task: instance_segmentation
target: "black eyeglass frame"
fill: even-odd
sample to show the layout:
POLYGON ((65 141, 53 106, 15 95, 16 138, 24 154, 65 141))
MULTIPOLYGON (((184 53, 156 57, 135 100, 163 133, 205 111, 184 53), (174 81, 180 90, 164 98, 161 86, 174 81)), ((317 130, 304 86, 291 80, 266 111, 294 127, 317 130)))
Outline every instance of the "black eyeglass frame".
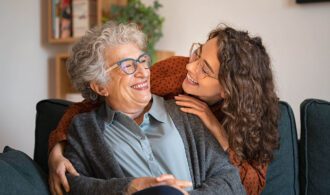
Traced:
MULTIPOLYGON (((189 58, 189 63, 195 62, 196 61, 200 59, 201 59, 202 48, 203 44, 199 43, 193 43, 190 49, 189 58), (198 46, 198 47, 195 46, 199 45, 198 46), (194 56, 195 55, 197 56, 194 56)), ((204 76, 200 77, 203 79, 207 77, 209 77, 218 80, 218 78, 209 74, 209 73, 201 71, 204 76)), ((209 68, 207 69, 211 69, 209 64, 206 65, 206 60, 203 60, 203 64, 199 63, 198 65, 201 66, 201 70, 203 70, 203 67, 206 66, 209 68)))

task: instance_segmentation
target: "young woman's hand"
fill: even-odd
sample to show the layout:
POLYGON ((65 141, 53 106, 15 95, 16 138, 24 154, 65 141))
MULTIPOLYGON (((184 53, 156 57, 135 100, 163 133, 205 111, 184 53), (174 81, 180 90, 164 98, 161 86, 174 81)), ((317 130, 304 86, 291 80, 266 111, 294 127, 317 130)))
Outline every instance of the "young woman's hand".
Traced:
POLYGON ((181 107, 180 110, 187 113, 193 114, 197 116, 201 119, 203 123, 209 130, 217 140, 225 151, 228 149, 228 140, 227 135, 224 130, 222 126, 218 120, 212 112, 209 107, 206 103, 200 100, 190 96, 184 95, 177 95, 179 96, 175 96, 176 104, 181 107))
POLYGON ((166 185, 168 185, 177 189, 183 193, 184 195, 188 195, 188 192, 184 189, 192 187, 192 182, 183 180, 176 179, 173 175, 169 174, 164 174, 156 178, 156 181, 166 185))
POLYGON ((185 188, 191 187, 192 183, 189 181, 180 180, 176 179, 173 175, 167 174, 165 174, 155 178, 153 177, 142 177, 132 180, 127 189, 126 195, 130 195, 134 193, 145 189, 148 188, 161 185, 166 185, 175 188, 180 191, 185 195, 189 195, 188 194, 185 190, 185 188))
POLYGON ((63 156, 64 143, 57 143, 50 152, 48 161, 49 169, 49 185, 52 195, 62 195, 63 193, 62 189, 64 188, 65 191, 68 192, 71 190, 66 177, 65 174, 67 172, 75 176, 79 176, 78 172, 77 172, 73 166, 70 161, 63 156))

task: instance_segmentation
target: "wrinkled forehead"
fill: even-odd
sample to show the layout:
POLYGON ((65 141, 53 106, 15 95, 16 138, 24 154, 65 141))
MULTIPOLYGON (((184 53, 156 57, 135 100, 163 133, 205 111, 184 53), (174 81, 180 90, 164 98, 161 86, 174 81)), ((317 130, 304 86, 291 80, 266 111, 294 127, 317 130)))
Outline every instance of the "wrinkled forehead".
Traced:
POLYGON ((113 46, 109 46, 105 49, 105 53, 104 55, 107 62, 109 64, 115 63, 115 62, 126 58, 130 58, 135 59, 139 57, 143 52, 136 44, 130 43, 125 44, 117 45, 113 46))

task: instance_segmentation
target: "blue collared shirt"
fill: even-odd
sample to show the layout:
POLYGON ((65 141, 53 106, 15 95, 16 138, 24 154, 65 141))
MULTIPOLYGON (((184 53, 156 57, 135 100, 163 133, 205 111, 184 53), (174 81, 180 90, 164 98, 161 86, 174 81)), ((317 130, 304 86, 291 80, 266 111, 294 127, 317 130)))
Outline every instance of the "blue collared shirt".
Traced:
POLYGON ((166 111, 163 98, 155 95, 153 95, 153 101, 150 110, 144 114, 143 121, 140 126, 135 123, 135 121, 124 114, 113 110, 107 106, 107 121, 104 135, 106 143, 114 151, 115 157, 124 171, 127 177, 136 177, 151 176, 156 177, 162 174, 172 174, 178 179, 191 181, 191 177, 187 159, 182 139, 178 131, 169 115, 166 111))

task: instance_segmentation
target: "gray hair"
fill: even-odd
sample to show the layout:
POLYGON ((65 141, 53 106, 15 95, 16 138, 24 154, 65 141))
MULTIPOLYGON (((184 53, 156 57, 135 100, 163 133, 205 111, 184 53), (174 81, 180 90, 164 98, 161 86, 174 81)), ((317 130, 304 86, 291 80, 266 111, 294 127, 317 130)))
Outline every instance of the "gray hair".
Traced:
POLYGON ((98 96, 90 87, 90 82, 94 81, 100 84, 106 84, 109 80, 105 70, 106 63, 105 52, 107 48, 130 43, 137 45, 142 51, 146 46, 146 35, 139 29, 137 25, 133 23, 127 24, 117 24, 116 22, 110 21, 99 27, 95 27, 88 31, 73 47, 69 58, 68 59, 66 64, 69 77, 74 87, 81 92, 83 97, 90 100, 96 100, 98 96))

